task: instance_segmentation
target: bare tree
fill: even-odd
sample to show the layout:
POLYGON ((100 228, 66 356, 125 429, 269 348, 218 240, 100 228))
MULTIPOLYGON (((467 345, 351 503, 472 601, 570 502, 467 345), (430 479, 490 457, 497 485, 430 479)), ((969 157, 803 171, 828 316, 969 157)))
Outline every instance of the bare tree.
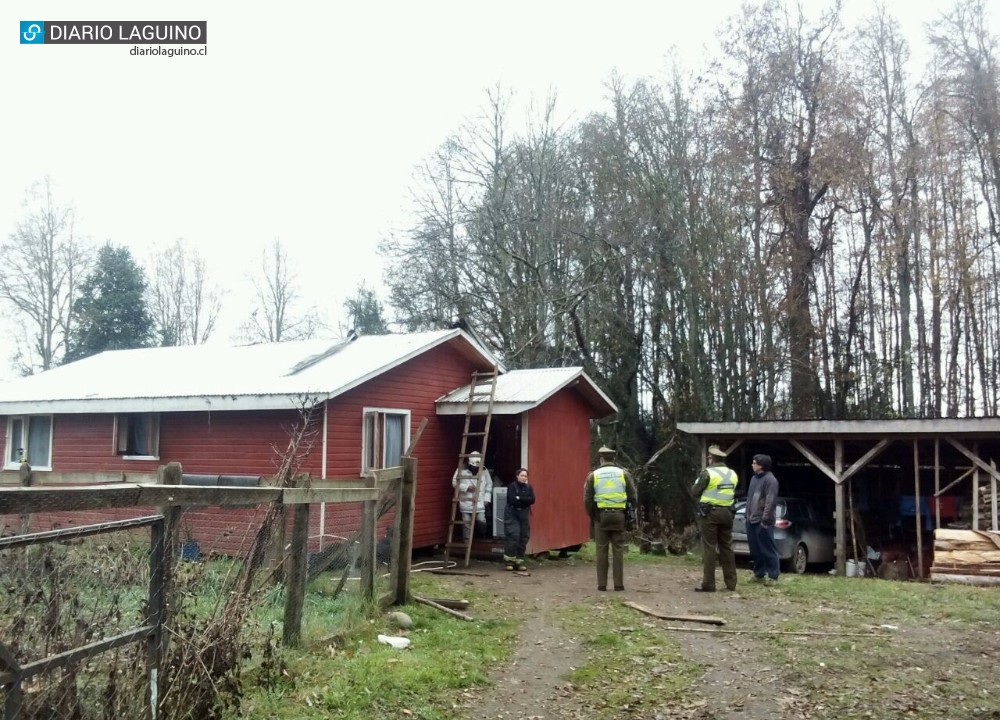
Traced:
POLYGON ((24 203, 25 214, 14 231, 0 247, 4 262, 0 274, 0 299, 13 309, 13 320, 24 329, 19 335, 25 342, 18 342, 14 359, 20 371, 25 374, 47 370, 59 364, 66 351, 71 328, 71 309, 82 277, 88 269, 89 251, 75 234, 74 208, 58 204, 54 196, 53 182, 47 177, 27 190, 24 203))
POLYGON ((180 239, 154 257, 152 279, 148 292, 148 306, 155 323, 160 346, 197 345, 208 340, 215 328, 221 305, 221 290, 209 283, 204 260, 196 250, 190 248, 184 240, 180 239))
POLYGON ((241 329, 242 338, 250 342, 276 342, 307 339, 315 336, 324 326, 315 307, 311 306, 303 310, 298 309, 302 299, 296 284, 297 275, 291 270, 286 250, 278 238, 261 253, 262 267, 261 274, 251 279, 255 292, 255 307, 241 329))

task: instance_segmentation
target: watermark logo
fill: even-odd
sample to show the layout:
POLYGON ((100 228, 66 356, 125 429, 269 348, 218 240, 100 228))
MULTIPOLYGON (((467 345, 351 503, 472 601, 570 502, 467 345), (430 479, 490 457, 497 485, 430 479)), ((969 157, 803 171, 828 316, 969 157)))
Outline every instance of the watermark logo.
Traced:
POLYGON ((207 45, 207 21, 48 21, 20 21, 20 44, 119 44, 142 45, 207 45))
POLYGON ((44 21, 22 21, 20 23, 20 44, 43 44, 45 40, 45 25, 44 21))

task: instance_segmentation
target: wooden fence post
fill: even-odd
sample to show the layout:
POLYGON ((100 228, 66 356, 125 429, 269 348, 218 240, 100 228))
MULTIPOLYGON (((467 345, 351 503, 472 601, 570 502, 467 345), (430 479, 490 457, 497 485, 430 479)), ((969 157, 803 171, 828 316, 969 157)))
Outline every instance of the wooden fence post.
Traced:
POLYGON ((392 557, 394 561, 391 578, 392 590, 392 605, 406 605, 410 598, 410 588, 409 584, 412 558, 414 504, 417 476, 417 458, 405 456, 402 459, 403 474, 400 483, 392 545, 392 557))
MULTIPOLYGON (((160 667, 165 656, 169 638, 165 628, 170 620, 170 614, 174 607, 172 600, 176 562, 178 563, 180 523, 183 507, 178 505, 163 505, 158 509, 163 518, 163 526, 151 525, 149 621, 155 622, 157 629, 147 642, 147 658, 149 678, 148 696, 150 717, 155 720, 158 715, 161 679, 160 667)), ((159 484, 180 485, 183 472, 181 463, 171 462, 164 466, 159 466, 157 470, 157 480, 159 484)))
MULTIPOLYGON (((376 548, 376 531, 377 519, 376 514, 377 500, 367 500, 362 502, 362 513, 360 537, 361 567, 360 589, 363 597, 369 601, 373 599, 375 594, 375 580, 377 567, 376 548)), ((376 487, 376 479, 374 475, 366 479, 365 486, 372 488, 376 487)))
MULTIPOLYGON (((310 504, 303 503, 294 505, 293 516, 292 535, 284 565, 284 577, 286 588, 283 625, 283 646, 294 647, 300 645, 302 620, 307 578, 310 504)), ((295 483, 296 487, 308 487, 308 475, 300 475, 295 483)))

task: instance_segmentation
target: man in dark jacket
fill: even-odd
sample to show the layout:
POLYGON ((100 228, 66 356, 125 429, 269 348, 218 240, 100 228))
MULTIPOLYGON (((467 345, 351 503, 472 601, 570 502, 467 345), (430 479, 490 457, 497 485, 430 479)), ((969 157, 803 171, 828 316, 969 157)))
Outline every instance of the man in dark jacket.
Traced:
POLYGON ((735 512, 735 489, 739 479, 736 472, 726 466, 727 453, 715 444, 708 448, 707 466, 699 475, 691 489, 691 494, 698 502, 702 548, 703 576, 702 583, 694 589, 698 592, 712 592, 716 591, 715 576, 716 557, 721 565, 725 585, 728 590, 735 590, 737 583, 735 556, 732 545, 732 529, 735 512))
POLYGON ((776 519, 776 503, 778 492, 778 481, 772 473, 772 460, 767 454, 758 454, 753 457, 752 468, 754 473, 749 484, 747 497, 746 514, 748 547, 753 560, 753 572, 752 581, 774 584, 779 576, 780 566, 778 554, 774 539, 774 530, 776 519))

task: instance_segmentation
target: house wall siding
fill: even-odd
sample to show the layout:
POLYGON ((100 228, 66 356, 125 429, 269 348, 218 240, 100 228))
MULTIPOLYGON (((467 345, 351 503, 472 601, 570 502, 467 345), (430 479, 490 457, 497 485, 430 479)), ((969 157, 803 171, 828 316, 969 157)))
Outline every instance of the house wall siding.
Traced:
POLYGON ((536 501, 531 517, 531 536, 527 552, 532 553, 544 550, 562 548, 587 542, 590 534, 589 519, 584 510, 583 501, 583 483, 589 471, 590 412, 588 407, 573 388, 565 388, 528 413, 528 461, 529 479, 535 491, 536 501))
MULTIPOLYGON (((410 436, 412 440, 422 419, 426 417, 429 421, 414 450, 418 468, 414 521, 414 547, 424 547, 445 542, 447 534, 448 516, 452 494, 451 478, 456 466, 461 437, 462 418, 436 415, 435 399, 468 382, 475 367, 450 345, 442 345, 380 376, 377 382, 367 383, 337 398, 329 404, 328 431, 328 477, 359 477, 361 467, 362 438, 361 429, 364 407, 410 410, 410 436)), ((327 506, 327 530, 341 526, 354 527, 356 509, 351 506, 327 506)))

